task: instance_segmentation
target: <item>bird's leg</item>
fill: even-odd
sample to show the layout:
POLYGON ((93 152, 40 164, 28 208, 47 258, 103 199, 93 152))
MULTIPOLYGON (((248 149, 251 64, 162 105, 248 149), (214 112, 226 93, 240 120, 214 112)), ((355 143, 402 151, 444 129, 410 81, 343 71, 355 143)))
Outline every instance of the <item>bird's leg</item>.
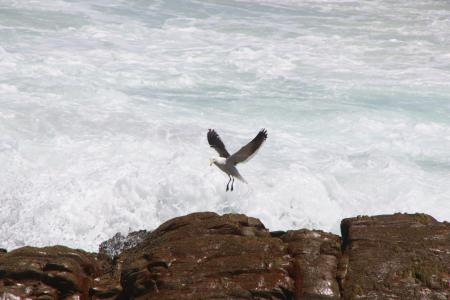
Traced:
POLYGON ((232 191, 233 191, 234 181, 234 177, 232 177, 231 190, 232 191))
POLYGON ((227 183, 226 190, 227 192, 229 189, 229 184, 231 180, 231 176, 229 175, 228 174, 229 178, 229 182, 227 183))

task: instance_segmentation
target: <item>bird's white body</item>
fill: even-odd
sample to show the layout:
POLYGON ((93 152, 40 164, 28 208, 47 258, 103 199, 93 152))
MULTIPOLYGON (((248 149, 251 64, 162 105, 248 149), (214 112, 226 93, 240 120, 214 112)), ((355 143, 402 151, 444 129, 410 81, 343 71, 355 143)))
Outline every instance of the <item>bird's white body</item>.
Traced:
POLYGON ((211 159, 211 162, 215 165, 221 170, 229 176, 231 176, 240 180, 243 182, 247 183, 245 179, 242 177, 237 169, 234 164, 227 159, 222 157, 219 157, 211 159))

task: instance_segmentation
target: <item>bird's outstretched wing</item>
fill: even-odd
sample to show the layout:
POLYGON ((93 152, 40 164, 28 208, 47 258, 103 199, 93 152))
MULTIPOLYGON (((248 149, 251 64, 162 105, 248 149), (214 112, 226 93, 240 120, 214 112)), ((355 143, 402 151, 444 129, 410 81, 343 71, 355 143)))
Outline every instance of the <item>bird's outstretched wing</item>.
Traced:
POLYGON ((235 165, 239 163, 247 161, 253 157, 264 142, 266 140, 267 136, 267 131, 264 129, 262 129, 253 140, 243 147, 238 151, 232 155, 230 156, 229 160, 235 165))
POLYGON ((228 158, 230 155, 226 149, 225 146, 217 133, 214 129, 209 129, 207 135, 208 142, 212 148, 214 148, 218 153, 220 157, 228 158))

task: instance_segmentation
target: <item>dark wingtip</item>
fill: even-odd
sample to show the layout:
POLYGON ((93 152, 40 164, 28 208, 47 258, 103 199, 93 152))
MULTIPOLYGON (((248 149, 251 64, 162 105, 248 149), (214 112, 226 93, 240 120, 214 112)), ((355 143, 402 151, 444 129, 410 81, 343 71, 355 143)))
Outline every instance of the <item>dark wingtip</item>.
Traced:
POLYGON ((268 136, 267 131, 265 128, 264 129, 263 127, 260 131, 260 135, 261 133, 264 137, 265 140, 268 136))

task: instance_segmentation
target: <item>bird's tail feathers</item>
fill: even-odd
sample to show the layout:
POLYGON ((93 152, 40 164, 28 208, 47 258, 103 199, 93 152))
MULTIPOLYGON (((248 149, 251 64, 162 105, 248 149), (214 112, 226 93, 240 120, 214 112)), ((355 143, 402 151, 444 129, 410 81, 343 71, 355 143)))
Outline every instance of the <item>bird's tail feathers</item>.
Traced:
POLYGON ((242 182, 246 183, 247 185, 248 183, 239 173, 237 176, 233 176, 242 182))

